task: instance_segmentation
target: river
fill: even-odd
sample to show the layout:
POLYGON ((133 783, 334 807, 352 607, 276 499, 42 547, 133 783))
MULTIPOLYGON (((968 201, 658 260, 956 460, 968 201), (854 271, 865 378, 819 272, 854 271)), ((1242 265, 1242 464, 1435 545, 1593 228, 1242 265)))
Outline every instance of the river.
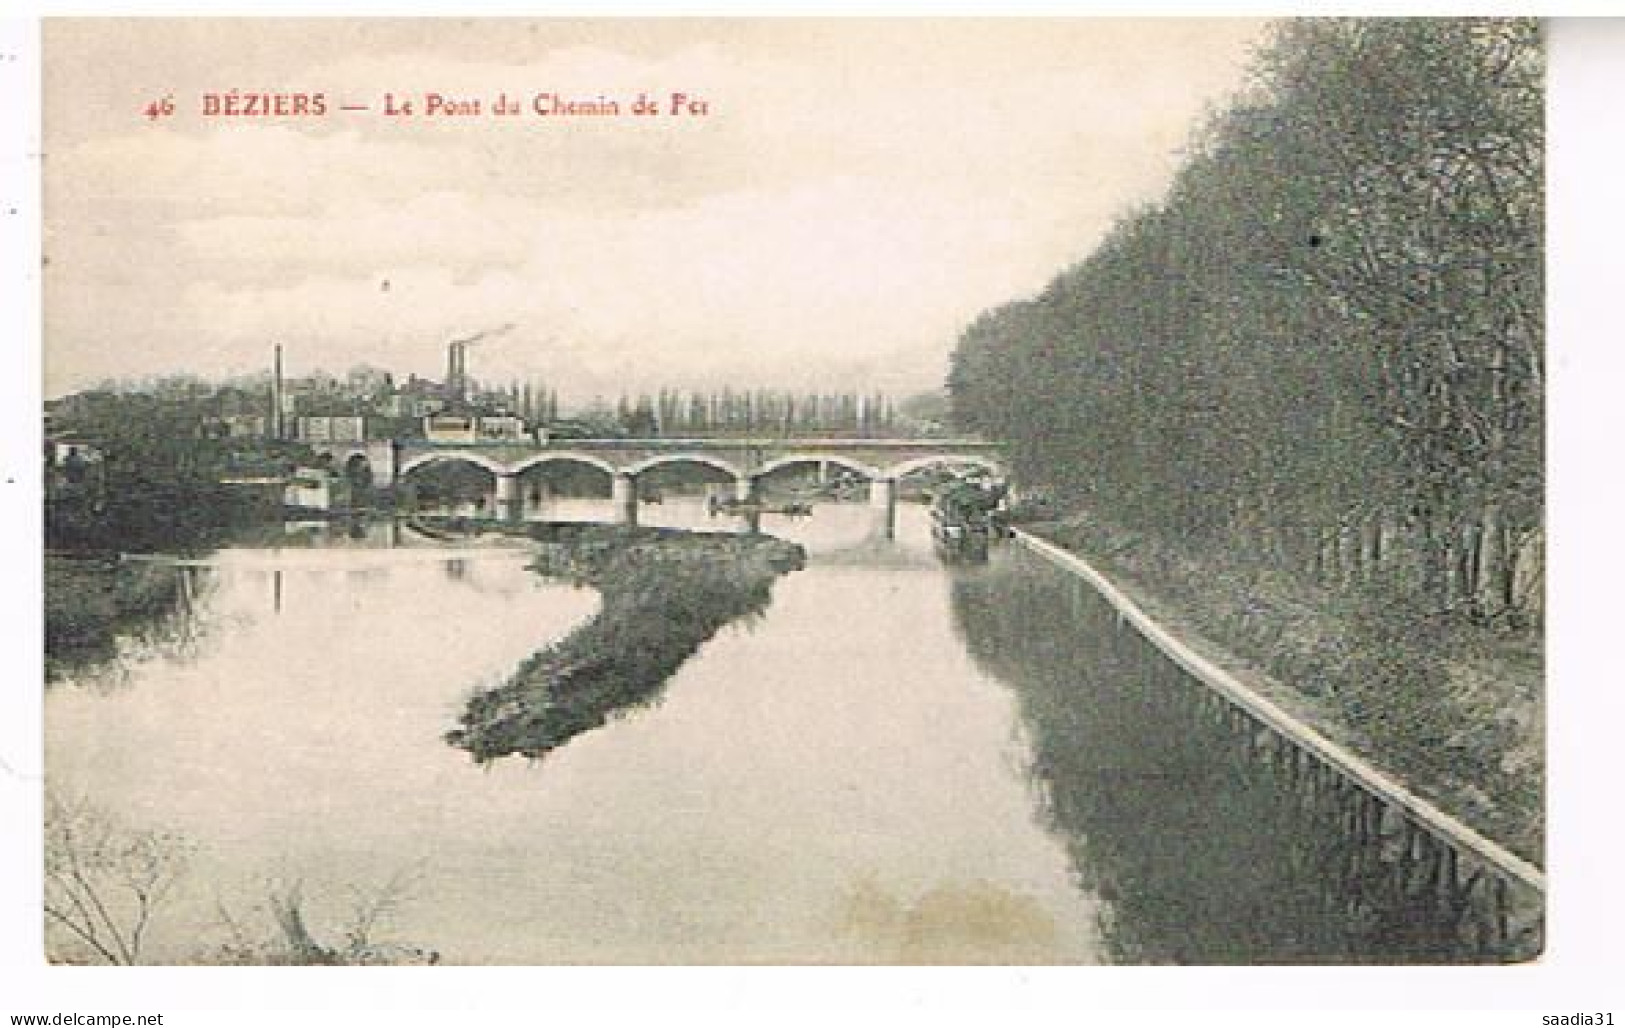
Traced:
MULTIPOLYGON (((358 534, 302 526, 223 548, 188 575, 186 608, 106 665, 50 687, 46 702, 47 779, 53 794, 84 799, 129 825, 173 833, 192 854, 178 886, 154 920, 145 957, 154 962, 214 961, 232 931, 267 920, 267 896, 297 888, 312 933, 335 940, 362 910, 380 907, 373 934, 456 963, 966 963, 1250 962, 1402 959, 1417 948, 1368 912, 1349 914, 1324 834, 1190 716, 1176 684, 1142 680, 1072 583, 1032 556, 1004 546, 985 567, 945 567, 932 556, 922 508, 903 505, 895 541, 883 538, 876 509, 833 503, 802 519, 765 517, 763 529, 805 545, 809 566, 779 580, 765 616, 728 626, 672 677, 662 701, 581 736, 540 762, 504 758, 482 768, 441 739, 467 698, 595 612, 595 595, 530 573, 522 543, 446 546, 382 524, 358 534)), ((697 501, 676 499, 641 510, 644 523, 717 528, 697 501)), ((553 516, 604 513, 585 501, 553 516)))

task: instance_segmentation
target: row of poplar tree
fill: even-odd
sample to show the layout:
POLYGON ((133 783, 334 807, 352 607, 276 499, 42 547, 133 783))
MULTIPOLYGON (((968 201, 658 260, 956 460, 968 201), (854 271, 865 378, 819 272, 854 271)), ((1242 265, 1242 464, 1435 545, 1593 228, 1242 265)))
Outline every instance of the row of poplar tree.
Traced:
POLYGON ((1418 607, 1510 627, 1539 623, 1543 574, 1543 49, 1538 24, 1524 19, 1309 19, 1278 24, 1257 55, 1246 88, 1200 130, 1165 200, 1122 218, 1098 249, 1035 297, 983 313, 958 341, 949 382, 955 420, 963 427, 1012 442, 1023 479, 1046 484, 1116 524, 1265 559, 1325 584, 1393 594, 1418 607))
POLYGON ((885 394, 837 393, 796 393, 767 389, 737 391, 730 388, 717 391, 686 391, 662 388, 655 395, 621 396, 616 413, 620 425, 632 435, 699 436, 722 435, 798 435, 863 436, 885 435, 893 431, 898 421, 894 404, 885 394))

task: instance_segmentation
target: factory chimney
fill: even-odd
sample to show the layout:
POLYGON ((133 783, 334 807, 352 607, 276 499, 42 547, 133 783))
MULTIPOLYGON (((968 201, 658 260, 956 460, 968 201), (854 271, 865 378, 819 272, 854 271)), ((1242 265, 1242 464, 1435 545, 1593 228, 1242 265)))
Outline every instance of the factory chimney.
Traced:
POLYGON ((446 381, 446 389, 448 401, 459 406, 466 397, 466 354, 464 341, 454 340, 448 345, 448 363, 446 381))
POLYGON ((271 395, 272 410, 269 425, 269 434, 272 439, 279 440, 284 439, 283 412, 284 405, 283 387, 282 347, 278 343, 274 349, 274 362, 271 395))

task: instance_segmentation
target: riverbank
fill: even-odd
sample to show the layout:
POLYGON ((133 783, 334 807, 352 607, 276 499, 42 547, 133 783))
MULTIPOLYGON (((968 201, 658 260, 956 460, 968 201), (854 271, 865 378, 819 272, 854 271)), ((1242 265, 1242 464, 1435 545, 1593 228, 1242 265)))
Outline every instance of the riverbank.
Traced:
POLYGON ((468 751, 478 763, 516 753, 536 760, 582 733, 601 726, 620 713, 656 703, 668 678, 725 624, 766 610, 776 578, 804 565, 801 547, 768 536, 695 533, 662 529, 580 524, 532 526, 527 534, 539 545, 533 568, 540 574, 598 590, 603 600, 599 613, 562 639, 526 660, 501 686, 473 695, 446 741, 468 751))
POLYGON ((44 571, 44 632, 46 680, 52 681, 74 668, 110 659, 115 654, 118 636, 151 625, 174 610, 182 594, 182 581, 173 568, 120 562, 117 558, 46 555, 44 571))
POLYGON ((1544 833, 1542 659, 1537 645, 1507 639, 1464 625, 1418 619, 1397 606, 1360 601, 1222 553, 1192 552, 1080 516, 1026 526, 1029 531, 1091 561, 1149 614, 1205 656, 1322 733, 1404 781, 1409 788, 1525 858, 1541 862, 1544 833))

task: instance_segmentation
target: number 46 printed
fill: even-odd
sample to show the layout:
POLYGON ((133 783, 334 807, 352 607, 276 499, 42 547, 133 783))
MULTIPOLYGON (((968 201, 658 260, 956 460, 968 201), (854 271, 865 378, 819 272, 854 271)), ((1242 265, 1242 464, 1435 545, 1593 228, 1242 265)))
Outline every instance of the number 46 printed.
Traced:
POLYGON ((175 112, 176 108, 173 95, 169 95, 160 100, 154 100, 148 103, 142 113, 150 120, 156 120, 161 117, 172 116, 175 112))

